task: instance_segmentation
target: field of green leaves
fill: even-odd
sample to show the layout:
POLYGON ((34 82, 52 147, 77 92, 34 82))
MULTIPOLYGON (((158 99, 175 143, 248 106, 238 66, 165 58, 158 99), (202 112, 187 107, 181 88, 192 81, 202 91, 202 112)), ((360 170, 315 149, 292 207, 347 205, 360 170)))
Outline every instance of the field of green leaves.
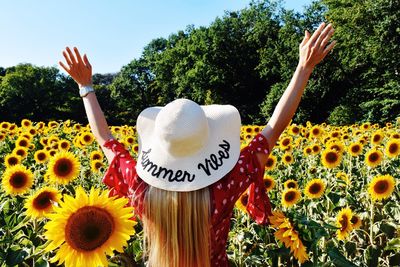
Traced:
MULTIPOLYGON (((227 251, 231 266, 400 266, 400 260, 400 149, 400 119, 382 125, 367 123, 337 127, 325 124, 288 125, 272 152, 266 166, 264 180, 274 211, 269 226, 258 225, 250 219, 246 211, 247 193, 243 194, 237 203, 232 220, 227 251)), ((131 220, 133 209, 125 207, 127 201, 123 199, 109 198, 105 185, 100 182, 107 168, 107 162, 89 127, 69 121, 34 122, 24 119, 19 125, 6 122, 0 122, 0 174, 1 178, 0 201, 0 266, 55 266, 60 263, 66 266, 144 266, 142 259, 142 227, 140 221, 131 220)), ((112 133, 135 157, 138 149, 135 126, 111 126, 112 133)), ((262 126, 242 126, 241 140, 243 147, 261 130, 262 126)))

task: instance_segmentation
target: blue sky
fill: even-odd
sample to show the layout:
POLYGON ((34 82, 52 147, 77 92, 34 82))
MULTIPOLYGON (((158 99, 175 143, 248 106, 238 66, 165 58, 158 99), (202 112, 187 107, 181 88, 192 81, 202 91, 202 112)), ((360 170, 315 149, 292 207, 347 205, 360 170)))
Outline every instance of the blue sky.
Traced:
MULTIPOLYGON (((143 47, 153 39, 159 37, 167 38, 170 34, 186 28, 187 25, 208 26, 217 16, 222 17, 225 10, 239 10, 247 6, 250 0, 149 0, 145 1, 131 0, 0 0, 0 66, 7 67, 26 62, 39 66, 57 66, 58 61, 62 59, 61 53, 65 46, 77 46, 82 52, 87 54, 93 66, 93 72, 98 73, 118 72, 123 65, 128 64, 132 59, 140 57, 143 47)), ((309 4, 312 0, 286 0, 285 7, 298 11, 302 11, 302 7, 309 4)))

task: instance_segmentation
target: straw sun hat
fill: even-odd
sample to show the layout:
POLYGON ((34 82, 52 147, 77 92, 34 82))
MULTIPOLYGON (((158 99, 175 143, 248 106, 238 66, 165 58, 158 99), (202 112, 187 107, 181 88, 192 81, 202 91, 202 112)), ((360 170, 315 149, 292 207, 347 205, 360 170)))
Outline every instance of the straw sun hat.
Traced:
POLYGON ((141 112, 137 120, 137 128, 139 139, 139 153, 136 168, 138 175, 147 183, 158 188, 171 191, 191 191, 203 188, 219 180, 232 170, 238 160, 240 152, 240 130, 241 122, 238 110, 230 105, 213 105, 201 106, 189 99, 178 99, 162 107, 150 107, 141 112))

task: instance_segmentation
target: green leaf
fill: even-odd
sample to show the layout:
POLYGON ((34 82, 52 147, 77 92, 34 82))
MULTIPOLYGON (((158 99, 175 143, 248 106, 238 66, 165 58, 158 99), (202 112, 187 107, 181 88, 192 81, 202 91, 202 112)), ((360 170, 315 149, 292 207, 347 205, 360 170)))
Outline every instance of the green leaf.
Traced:
POLYGON ((50 263, 46 260, 42 259, 39 259, 39 260, 35 262, 35 267, 50 267, 50 263))
POLYGON ((356 267, 358 266, 354 264, 348 260, 347 259, 336 247, 332 246, 330 246, 327 251, 328 254, 335 266, 342 267, 356 267))
POLYGON ((379 258, 381 254, 381 251, 378 247, 374 246, 373 246, 369 245, 365 252, 366 253, 365 257, 366 256, 367 265, 370 267, 376 267, 378 266, 379 258))
POLYGON ((388 238, 391 238, 395 236, 396 230, 396 225, 392 224, 394 223, 386 222, 385 222, 380 225, 380 230, 387 235, 388 238))
POLYGON ((400 251, 400 238, 396 238, 391 240, 387 243, 387 246, 383 249, 386 250, 394 250, 398 252, 400 251))
POLYGON ((28 254, 25 250, 18 248, 10 248, 10 249, 7 253, 6 259, 6 263, 8 266, 12 266, 17 265, 23 262, 24 260, 28 255, 28 254))

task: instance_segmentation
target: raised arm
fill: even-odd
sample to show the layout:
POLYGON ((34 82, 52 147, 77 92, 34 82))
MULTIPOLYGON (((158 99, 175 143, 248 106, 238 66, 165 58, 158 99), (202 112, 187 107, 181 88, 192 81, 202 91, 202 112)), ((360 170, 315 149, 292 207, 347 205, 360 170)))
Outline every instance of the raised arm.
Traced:
MULTIPOLYGON (((310 76, 314 68, 333 48, 336 42, 334 41, 328 45, 328 43, 334 32, 334 30, 331 24, 322 23, 311 37, 308 31, 305 32, 305 36, 299 47, 299 62, 292 78, 287 88, 280 99, 266 127, 262 130, 262 134, 267 138, 269 145, 269 151, 271 151, 282 133, 288 125, 298 107, 300 100, 310 76)), ((265 166, 267 156, 260 154, 257 156, 260 162, 261 166, 265 166)))
MULTIPOLYGON (((86 96, 82 97, 86 113, 92 132, 103 151, 109 162, 111 162, 114 156, 113 152, 102 146, 108 139, 113 138, 105 118, 94 92, 89 92, 86 96)), ((85 87, 92 87, 92 67, 87 58, 86 53, 82 58, 77 48, 74 47, 74 55, 68 46, 63 53, 66 63, 66 64, 60 61, 59 63, 62 68, 73 78, 80 88, 85 87)))

